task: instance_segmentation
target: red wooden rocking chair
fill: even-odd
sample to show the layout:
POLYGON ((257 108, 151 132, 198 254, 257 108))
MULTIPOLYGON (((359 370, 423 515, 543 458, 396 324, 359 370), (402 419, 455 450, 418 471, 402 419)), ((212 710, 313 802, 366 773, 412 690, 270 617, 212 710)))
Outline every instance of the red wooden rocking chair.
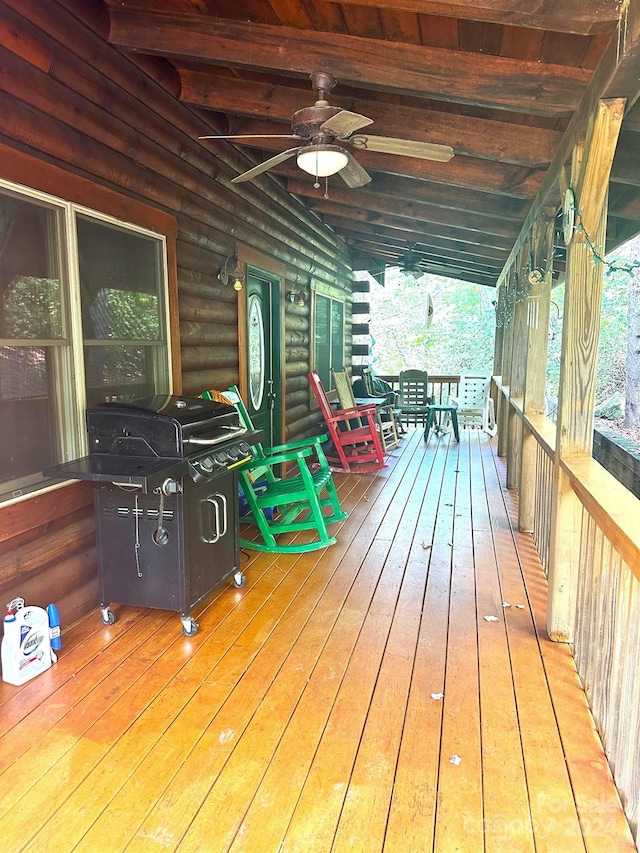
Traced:
POLYGON ((312 371, 308 374, 311 387, 318 402, 334 447, 334 451, 325 451, 328 460, 333 469, 348 472, 360 472, 366 470, 377 470, 384 466, 384 453, 376 418, 376 405, 366 405, 343 409, 333 409, 317 371, 312 371), (361 426, 354 426, 355 419, 359 419, 361 426))

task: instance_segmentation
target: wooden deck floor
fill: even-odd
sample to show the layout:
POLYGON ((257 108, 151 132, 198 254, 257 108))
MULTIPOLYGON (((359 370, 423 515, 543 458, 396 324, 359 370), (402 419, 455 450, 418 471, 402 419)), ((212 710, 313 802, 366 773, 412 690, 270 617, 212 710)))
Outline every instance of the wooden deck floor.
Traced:
POLYGON ((424 444, 420 432, 410 433, 379 475, 336 476, 349 517, 339 531, 338 544, 322 552, 296 556, 246 555, 247 587, 220 589, 199 614, 200 633, 185 639, 177 614, 116 606, 117 624, 106 629, 95 613, 65 633, 59 664, 22 688, 0 685, 0 827, 3 851, 179 851, 282 853, 465 851, 632 851, 633 844, 567 647, 547 642, 544 631, 545 583, 528 536, 513 533, 514 498, 506 493, 492 442, 481 432, 462 430, 460 446, 447 437, 424 444))

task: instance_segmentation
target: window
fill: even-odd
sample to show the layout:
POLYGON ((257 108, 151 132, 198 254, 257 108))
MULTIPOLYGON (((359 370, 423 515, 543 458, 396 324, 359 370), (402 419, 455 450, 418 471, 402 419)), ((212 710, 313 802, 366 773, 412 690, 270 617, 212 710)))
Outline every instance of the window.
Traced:
POLYGON ((331 369, 341 370, 344 363, 344 303, 335 299, 316 293, 315 298, 315 367, 321 378, 324 386, 328 389, 332 388, 331 369))
POLYGON ((161 236, 103 216, 60 199, 0 182, 0 435, 0 502, 23 496, 47 483, 41 469, 86 453, 84 408, 107 399, 171 393, 168 335, 166 245, 161 236))

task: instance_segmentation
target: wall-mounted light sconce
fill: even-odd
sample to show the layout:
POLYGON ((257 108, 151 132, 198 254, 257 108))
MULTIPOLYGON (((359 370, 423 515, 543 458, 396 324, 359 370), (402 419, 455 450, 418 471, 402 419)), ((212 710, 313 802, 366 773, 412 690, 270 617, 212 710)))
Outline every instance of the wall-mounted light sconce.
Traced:
POLYGON ((226 286, 231 282, 235 291, 242 291, 245 279, 245 274, 240 264, 236 255, 232 254, 227 257, 223 267, 218 275, 218 279, 226 286))
POLYGON ((287 299, 293 304, 303 307, 307 304, 309 297, 307 293, 303 289, 298 291, 291 291, 287 292, 287 299))

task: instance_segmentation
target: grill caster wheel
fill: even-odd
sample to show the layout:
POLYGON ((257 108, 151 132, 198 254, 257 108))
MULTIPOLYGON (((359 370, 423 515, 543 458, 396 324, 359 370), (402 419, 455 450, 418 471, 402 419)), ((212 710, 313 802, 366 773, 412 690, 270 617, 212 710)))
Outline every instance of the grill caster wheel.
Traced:
POLYGON ((194 636, 198 632, 199 626, 192 617, 186 617, 182 619, 182 626, 183 634, 188 637, 194 636))
POLYGON ((106 625, 113 625, 116 620, 115 614, 107 607, 103 607, 101 610, 101 618, 102 622, 106 625))
POLYGON ((242 571, 238 571, 234 573, 233 580, 234 587, 238 588, 243 588, 246 584, 246 576, 242 571))

